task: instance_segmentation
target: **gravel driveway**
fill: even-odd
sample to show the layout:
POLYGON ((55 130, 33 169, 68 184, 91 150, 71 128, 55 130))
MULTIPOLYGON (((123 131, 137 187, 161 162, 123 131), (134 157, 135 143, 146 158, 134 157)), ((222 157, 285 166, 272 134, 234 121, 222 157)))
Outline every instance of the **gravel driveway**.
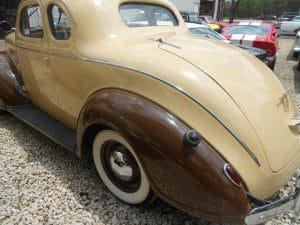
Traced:
MULTIPOLYGON (((110 225, 139 224, 164 225, 177 224, 184 225, 209 224, 185 214, 169 206, 160 200, 156 201, 152 207, 146 208, 129 206, 117 200, 103 185, 93 167, 86 162, 82 162, 73 155, 10 115, 2 114, 0 118, 0 224, 93 224, 110 225)), ((295 70, 296 63, 291 56, 291 49, 294 42, 292 38, 281 38, 280 43, 281 48, 275 72, 293 95, 300 113, 300 73, 295 70)), ((295 215, 289 214, 280 216, 267 224, 296 224, 295 215)), ((294 180, 291 180, 279 194, 284 197, 293 190, 294 180)))

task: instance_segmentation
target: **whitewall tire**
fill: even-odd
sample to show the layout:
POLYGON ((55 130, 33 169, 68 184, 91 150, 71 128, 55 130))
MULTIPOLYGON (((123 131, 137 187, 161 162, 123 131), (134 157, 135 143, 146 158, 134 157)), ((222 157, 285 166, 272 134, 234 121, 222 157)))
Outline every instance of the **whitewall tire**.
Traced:
POLYGON ((141 164, 135 153, 130 145, 118 132, 110 130, 105 130, 97 134, 93 143, 93 159, 98 172, 102 180, 107 187, 116 197, 125 202, 133 205, 148 204, 152 202, 154 198, 154 195, 151 189, 149 182, 141 164))

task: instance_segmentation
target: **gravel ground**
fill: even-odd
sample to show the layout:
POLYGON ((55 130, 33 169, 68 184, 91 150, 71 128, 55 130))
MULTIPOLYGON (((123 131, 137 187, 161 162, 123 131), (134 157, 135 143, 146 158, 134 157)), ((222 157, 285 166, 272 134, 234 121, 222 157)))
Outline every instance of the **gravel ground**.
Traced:
MULTIPOLYGON (((150 224, 167 225, 171 224, 190 225, 209 225, 203 221, 185 214, 158 200, 149 208, 129 206, 117 200, 103 185, 93 167, 86 162, 82 162, 73 155, 10 115, 0 114, 0 224, 97 224, 101 225, 150 224)), ((275 72, 293 95, 300 113, 300 74, 295 70, 296 62, 292 59, 290 51, 294 42, 293 38, 281 38, 280 43, 281 48, 275 72)), ((294 214, 290 213, 281 216, 267 223, 269 225, 298 224, 294 214)), ((295 177, 278 193, 282 197, 287 195, 294 190, 295 177)))

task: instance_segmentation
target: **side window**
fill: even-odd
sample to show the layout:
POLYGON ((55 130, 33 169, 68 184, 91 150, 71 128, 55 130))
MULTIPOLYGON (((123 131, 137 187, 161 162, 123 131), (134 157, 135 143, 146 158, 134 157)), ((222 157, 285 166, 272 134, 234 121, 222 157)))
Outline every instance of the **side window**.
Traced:
POLYGON ((68 40, 70 37, 71 32, 71 28, 67 17, 62 9, 56 5, 53 5, 53 4, 49 6, 48 11, 49 22, 52 34, 55 39, 60 40, 68 40))
POLYGON ((37 5, 31 5, 24 8, 23 9, 21 13, 20 24, 20 31, 23 36, 34 38, 43 38, 43 35, 44 31, 42 17, 40 7, 37 5))

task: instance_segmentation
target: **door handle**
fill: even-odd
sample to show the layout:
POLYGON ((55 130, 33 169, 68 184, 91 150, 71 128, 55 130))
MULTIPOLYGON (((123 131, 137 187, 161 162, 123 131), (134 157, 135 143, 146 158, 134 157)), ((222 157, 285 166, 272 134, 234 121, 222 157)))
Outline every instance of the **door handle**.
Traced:
POLYGON ((48 62, 49 58, 48 56, 44 56, 40 59, 43 60, 41 61, 48 62))

